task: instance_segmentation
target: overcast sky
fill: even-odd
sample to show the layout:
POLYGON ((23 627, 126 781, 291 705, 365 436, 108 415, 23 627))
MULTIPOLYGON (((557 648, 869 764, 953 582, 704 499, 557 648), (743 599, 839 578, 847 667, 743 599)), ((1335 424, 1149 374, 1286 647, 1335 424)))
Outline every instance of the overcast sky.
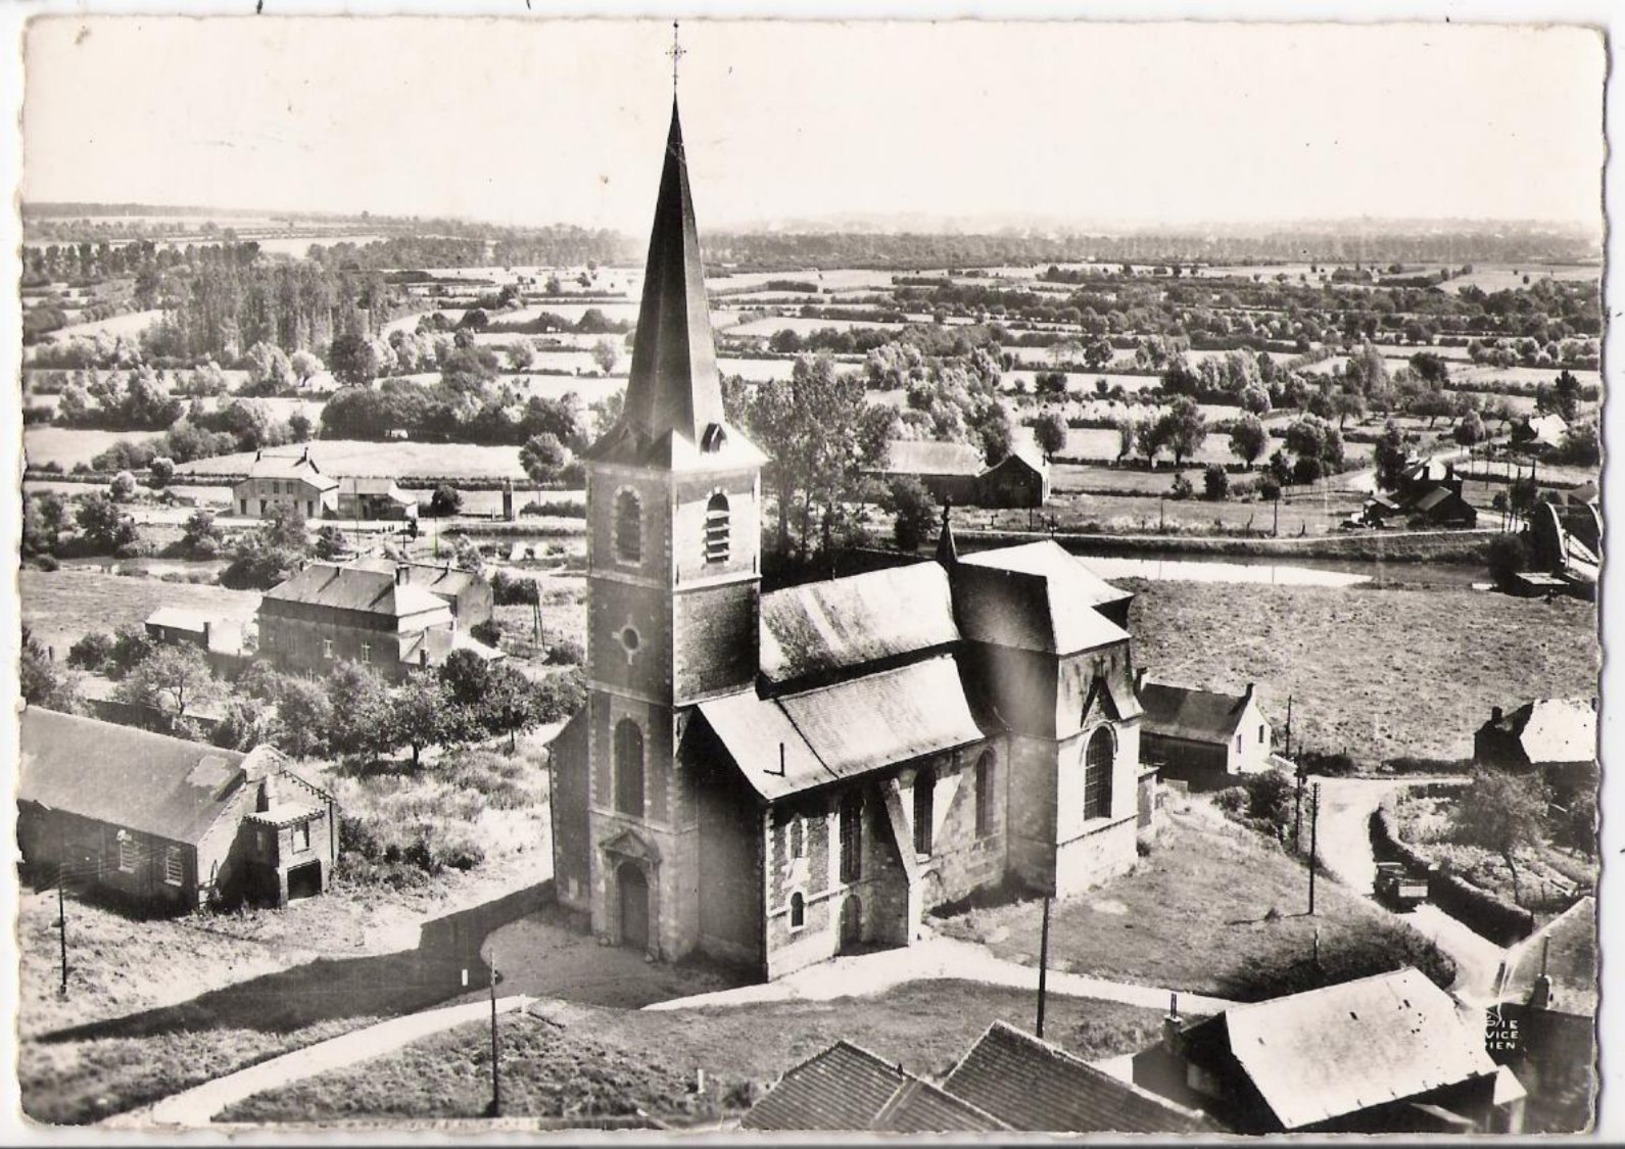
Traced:
MULTIPOLYGON (((1059 218, 1087 222, 1278 221, 1351 216, 1533 218, 1600 225, 1604 56, 1601 35, 1583 30, 1451 25, 802 24, 684 22, 681 99, 692 181, 702 227, 846 214, 1059 218)), ((566 222, 643 233, 652 207, 671 92, 669 22, 438 19, 51 17, 34 22, 27 36, 24 199, 114 201, 455 216, 524 224, 566 222)))

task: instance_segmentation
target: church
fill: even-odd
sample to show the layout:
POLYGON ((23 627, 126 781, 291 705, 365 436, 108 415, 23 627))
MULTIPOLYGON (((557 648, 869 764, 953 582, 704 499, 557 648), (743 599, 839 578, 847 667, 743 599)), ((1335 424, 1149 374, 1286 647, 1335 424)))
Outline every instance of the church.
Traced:
POLYGON ((587 472, 587 701, 554 741, 550 774, 555 882, 560 903, 588 914, 598 937, 671 962, 697 951, 774 978, 855 946, 906 945, 917 938, 927 910, 1009 882, 1064 897, 1133 865, 1138 828, 1150 818, 1155 772, 1142 770, 1128 619, 1130 595, 1101 580, 1051 540, 959 556, 946 513, 936 559, 764 593, 761 588, 762 451, 725 418, 680 124, 674 100, 623 415, 582 456, 587 472))

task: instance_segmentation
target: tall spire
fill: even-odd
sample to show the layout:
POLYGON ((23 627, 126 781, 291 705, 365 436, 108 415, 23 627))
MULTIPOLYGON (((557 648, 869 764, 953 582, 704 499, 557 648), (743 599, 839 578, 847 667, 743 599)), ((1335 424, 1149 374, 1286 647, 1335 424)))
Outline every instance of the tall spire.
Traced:
POLYGON ((671 121, 649 248, 643 291, 625 405, 627 427, 652 439, 674 431, 698 445, 708 426, 723 422, 723 408, 700 251, 675 92, 671 121))

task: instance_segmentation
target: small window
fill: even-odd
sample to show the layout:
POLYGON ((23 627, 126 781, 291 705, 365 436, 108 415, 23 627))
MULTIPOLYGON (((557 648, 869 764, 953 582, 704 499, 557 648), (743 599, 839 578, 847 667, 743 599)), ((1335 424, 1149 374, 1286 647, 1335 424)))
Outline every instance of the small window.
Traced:
POLYGON ((641 503, 636 493, 629 490, 622 490, 617 498, 615 524, 615 546, 617 555, 621 561, 632 563, 640 562, 642 553, 642 532, 641 503))
POLYGON ((329 660, 334 659, 334 652, 333 641, 330 639, 323 639, 323 658, 329 660))
POLYGON ((1085 757, 1083 814, 1086 819, 1105 818, 1111 816, 1112 796, 1112 774, 1114 751, 1112 736, 1107 727, 1100 727, 1088 742, 1085 757))
POLYGON ((309 821, 303 821, 293 826, 293 846, 296 851, 308 851, 311 847, 311 827, 309 821))
POLYGON ((805 900, 803 895, 799 892, 792 894, 790 901, 790 929, 802 929, 805 924, 805 900))
POLYGON ((166 884, 177 886, 182 885, 184 877, 184 868, 181 848, 173 845, 166 848, 164 860, 164 880, 166 884))
POLYGON ((863 805, 861 796, 853 793, 842 800, 839 813, 840 860, 840 877, 843 882, 855 882, 862 878, 862 827, 863 805))
POLYGON ((994 760, 993 751, 989 749, 984 751, 977 761, 974 772, 975 818, 976 835, 980 838, 989 836, 993 829, 993 776, 994 760))
POLYGON ((368 643, 363 643, 361 647, 361 651, 362 663, 371 663, 371 645, 368 643))
POLYGON ((640 729, 632 719, 622 719, 615 728, 614 741, 614 804, 617 812, 642 817, 644 810, 644 740, 640 729))
POLYGON ((249 514, 248 499, 243 499, 239 500, 240 514, 245 517, 249 514))
POLYGON ((135 873, 139 854, 135 841, 128 834, 121 832, 118 842, 118 870, 123 873, 135 873))
POLYGON ((799 859, 806 857, 805 827, 803 818, 793 817, 789 825, 789 853, 791 858, 799 859))
POLYGON ((1260 745, 1264 744, 1266 741, 1266 726, 1261 724, 1258 728, 1258 741, 1260 745))
POLYGON ((1243 734, 1238 733, 1235 740, 1237 753, 1243 749, 1243 734))
POLYGON ((923 769, 916 777, 913 788, 914 832, 914 847, 916 855, 927 856, 932 853, 933 840, 932 827, 934 812, 934 796, 935 778, 934 773, 923 769))
POLYGON ((729 503, 725 495, 718 493, 711 497, 707 505, 705 528, 705 563, 710 564, 723 564, 728 562, 730 557, 730 514, 729 503))

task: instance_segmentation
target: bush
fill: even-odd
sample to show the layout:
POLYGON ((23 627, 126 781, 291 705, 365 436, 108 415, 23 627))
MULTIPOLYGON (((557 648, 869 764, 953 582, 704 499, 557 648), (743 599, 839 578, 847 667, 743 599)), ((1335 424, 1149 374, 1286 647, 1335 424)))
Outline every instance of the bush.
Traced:
POLYGON ((1229 478, 1223 466, 1216 463, 1208 465, 1205 469, 1203 477, 1205 498, 1216 502, 1225 499, 1229 490, 1229 478))
POLYGON ((1185 500, 1191 498, 1194 494, 1194 486, 1186 476, 1181 472, 1175 476, 1170 491, 1169 497, 1178 500, 1185 500))
POLYGON ((42 554, 33 557, 32 561, 36 569, 45 572, 54 572, 60 569, 60 563, 55 556, 48 554, 42 554))
POLYGON ((1279 480, 1273 475, 1263 475, 1258 482, 1258 492, 1261 499, 1267 502, 1274 502, 1280 499, 1282 491, 1282 486, 1279 480))
POLYGON ((935 505, 932 497, 920 481, 912 476, 903 476, 893 481, 887 492, 884 508, 894 514, 894 540, 899 550, 914 552, 925 540, 935 518, 935 505))
POLYGON ((569 671, 551 675, 536 685, 536 714, 540 722, 549 723, 561 721, 571 716, 584 703, 586 695, 584 678, 579 668, 573 668, 569 671))
POLYGON ((1347 753, 1327 753, 1315 751, 1302 751, 1298 756, 1298 765, 1303 772, 1333 777, 1344 777, 1354 774, 1358 769, 1359 763, 1347 753))
POLYGON ((573 666, 581 664, 584 660, 584 651, 582 645, 572 639, 566 638, 557 641, 549 646, 546 660, 549 664, 573 666))
POLYGON ((493 600, 496 605, 526 605, 538 603, 540 599, 539 585, 535 579, 523 576, 510 575, 506 570, 499 569, 492 576, 490 580, 493 593, 493 600))
POLYGON ((1535 919, 1531 912, 1504 901, 1453 873, 1436 872, 1429 884, 1429 898, 1442 911, 1459 920, 1475 932, 1502 946, 1509 946, 1529 936, 1535 929, 1535 919))
POLYGON ((462 496, 455 488, 447 484, 440 484, 434 488, 428 507, 428 514, 433 517, 448 517, 458 515, 462 508, 462 496))
POLYGON ((469 633, 475 640, 492 647, 499 647, 501 639, 501 630, 492 619, 470 626, 469 633))
POLYGON ((67 655, 67 664, 71 667, 97 673, 108 663, 114 652, 114 640, 111 635, 100 633, 90 633, 85 635, 71 645, 67 655))
POLYGON ((542 503, 531 499, 520 509, 519 514, 523 516, 548 516, 552 517, 585 518, 586 512, 585 503, 566 500, 549 500, 542 503))

